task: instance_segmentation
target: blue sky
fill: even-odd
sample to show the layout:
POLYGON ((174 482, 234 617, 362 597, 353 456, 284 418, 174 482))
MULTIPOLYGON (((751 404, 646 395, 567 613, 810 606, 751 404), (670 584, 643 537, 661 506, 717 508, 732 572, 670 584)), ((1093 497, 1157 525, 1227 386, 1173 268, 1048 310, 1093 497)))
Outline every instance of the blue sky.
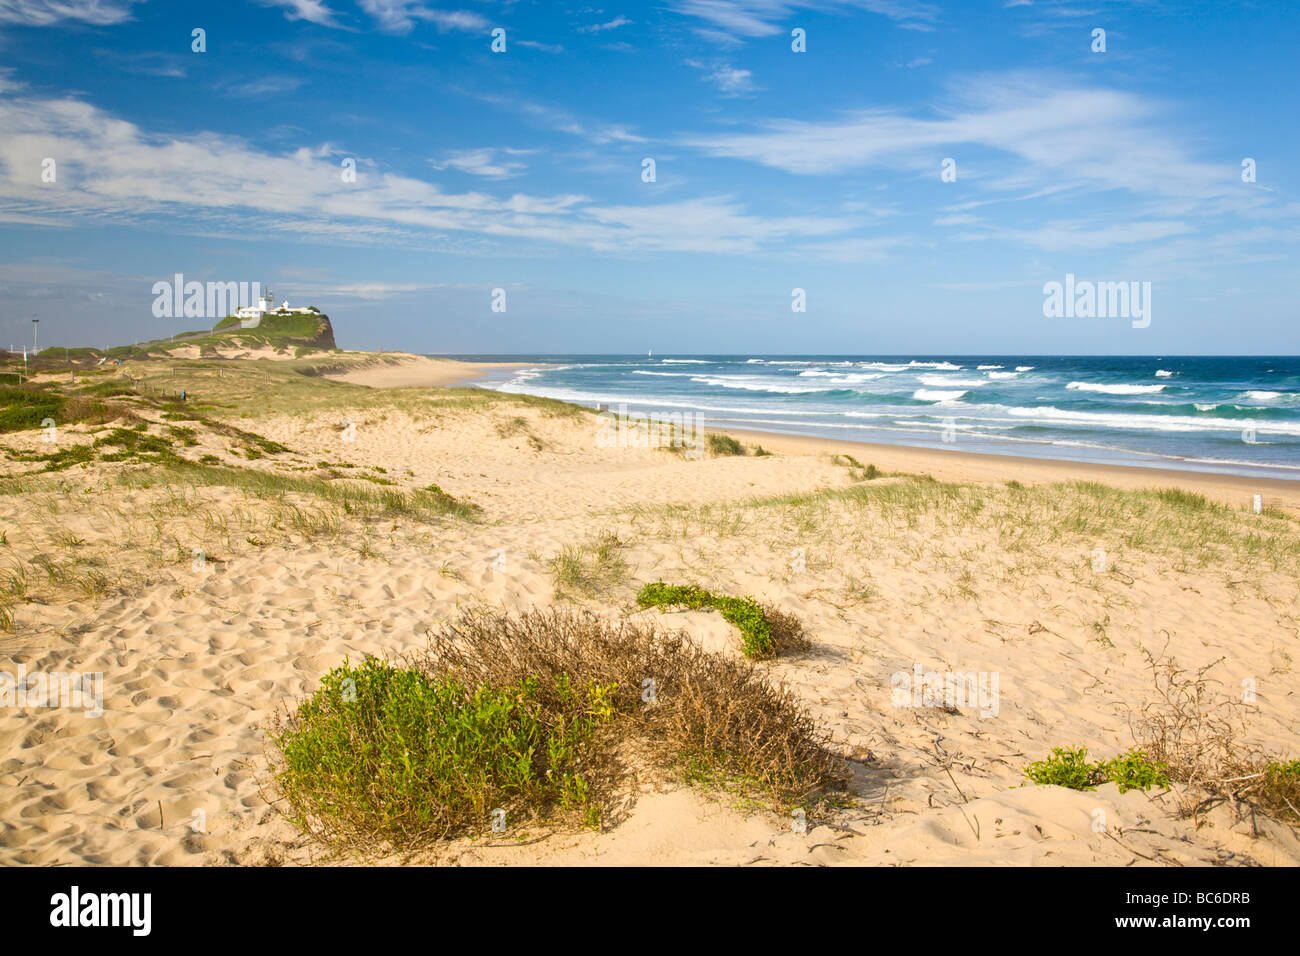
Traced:
POLYGON ((1296 90, 1300 8, 1292 2, 906 2, 902 0, 684 0, 599 6, 466 0, 446 5, 398 0, 0 0, 0 345, 30 341, 31 317, 41 317, 42 344, 117 344, 211 324, 152 315, 152 285, 179 272, 194 281, 263 281, 294 304, 316 304, 333 317, 340 346, 437 352, 1072 353, 1300 353, 1296 90), (1152 283, 1151 322, 1043 317, 1043 284, 1066 277, 1152 283), (806 290, 807 312, 791 312, 791 289, 806 290), (490 311, 493 288, 506 289, 506 312, 490 311), (56 160, 56 182, 42 182, 43 159, 56 160), (791 51, 793 29, 806 31, 806 52, 791 51), (1245 157, 1256 161, 1256 182, 1241 181, 1245 157), (956 160, 956 181, 941 180, 943 159, 956 160), (192 52, 193 29, 205 30, 206 52, 192 52), (356 182, 343 182, 342 161, 356 160, 356 182), (505 29, 505 53, 491 52, 495 28, 505 29), (654 158, 656 182, 642 181, 643 159, 654 158), (1093 30, 1105 29, 1105 52, 1093 52, 1093 30))

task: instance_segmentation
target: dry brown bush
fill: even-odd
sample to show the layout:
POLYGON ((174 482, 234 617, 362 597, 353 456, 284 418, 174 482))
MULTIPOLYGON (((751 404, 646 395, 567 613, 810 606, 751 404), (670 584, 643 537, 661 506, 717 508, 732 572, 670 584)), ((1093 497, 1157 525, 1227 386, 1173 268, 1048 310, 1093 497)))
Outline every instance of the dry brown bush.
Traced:
MULTIPOLYGON (((609 726, 635 749, 645 749, 659 767, 686 779, 756 791, 786 807, 814 807, 831 792, 843 789, 849 777, 845 761, 831 750, 829 736, 788 689, 775 686, 751 663, 705 651, 680 632, 664 633, 646 625, 623 621, 611 622, 585 611, 554 609, 516 616, 492 611, 471 612, 430 632, 427 650, 408 658, 408 663, 434 678, 455 674, 464 682, 502 687, 535 675, 547 687, 562 673, 581 684, 617 684, 616 703, 619 718, 609 726)), ((615 765, 617 748, 609 747, 610 763, 602 777, 606 786, 627 769, 615 765)))
POLYGON ((1185 816, 1196 816, 1222 802, 1253 808, 1289 822, 1300 824, 1300 762, 1285 763, 1246 742, 1246 703, 1220 693, 1219 682, 1208 675, 1223 659, 1191 672, 1179 667, 1174 659, 1147 654, 1156 691, 1155 699, 1141 706, 1133 726, 1134 737, 1152 760, 1166 764, 1170 779, 1186 786, 1179 805, 1185 816))

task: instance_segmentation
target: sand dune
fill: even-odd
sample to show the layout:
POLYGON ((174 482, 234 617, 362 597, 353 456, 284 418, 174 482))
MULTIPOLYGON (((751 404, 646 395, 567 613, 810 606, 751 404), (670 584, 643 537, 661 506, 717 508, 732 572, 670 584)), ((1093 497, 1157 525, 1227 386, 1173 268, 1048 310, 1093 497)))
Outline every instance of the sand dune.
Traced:
MULTIPOLYGON (((557 832, 523 846, 510 839, 459 839, 425 860, 474 864, 1034 865, 1300 864, 1300 843, 1286 826, 1219 807, 1196 822, 1178 817, 1175 793, 1026 786, 1022 767, 1067 744, 1109 757, 1131 744, 1130 716, 1152 690, 1143 650, 1171 655, 1190 668, 1218 661, 1227 694, 1249 677, 1259 689, 1250 711, 1250 740, 1293 758, 1300 714, 1293 663, 1298 631, 1296 579, 1287 570, 1240 564, 1229 554, 1218 564, 1187 564, 1174 549, 1042 535, 1011 546, 1007 528, 951 518, 959 512, 782 499, 862 483, 815 442, 763 437, 777 455, 689 459, 652 448, 600 448, 591 416, 560 417, 537 405, 504 403, 426 413, 340 400, 319 413, 267 415, 239 423, 293 450, 247 466, 295 473, 335 461, 413 488, 433 484, 482 508, 479 521, 342 520, 332 533, 299 533, 286 513, 230 487, 189 487, 179 505, 168 487, 121 488, 115 477, 135 466, 105 462, 58 473, 63 486, 0 497, 10 567, 67 546, 114 581, 106 593, 17 605, 13 632, 0 637, 6 670, 103 672, 103 717, 63 707, 0 710, 0 861, 10 864, 301 864, 325 859, 266 802, 265 723, 341 661, 420 648, 427 628, 473 604, 521 610, 557 601, 549 557, 606 531, 621 540, 627 576, 580 602, 606 615, 633 614, 686 630, 711 649, 739 654, 734 631, 714 613, 635 611, 631 596, 647 580, 680 580, 772 601, 800 616, 814 643, 811 653, 763 665, 798 694, 852 760, 857 804, 797 834, 788 819, 664 779, 647 779, 628 817, 604 832, 557 832), (921 669, 999 675, 997 715, 895 705, 892 678, 921 669), (352 440, 340 439, 340 417, 356 422, 352 440), (1100 573, 1091 562, 1100 547, 1111 565, 1100 573)), ((903 448, 860 460, 990 485, 1097 475, 1084 466, 1019 470, 1015 462, 942 460, 903 448)), ((409 385, 445 373, 434 359, 343 375, 348 383, 409 385)), ((1123 477, 1120 484, 1199 487, 1200 478, 1173 473, 1123 477)), ((11 447, 38 448, 36 434, 9 435, 11 447)))

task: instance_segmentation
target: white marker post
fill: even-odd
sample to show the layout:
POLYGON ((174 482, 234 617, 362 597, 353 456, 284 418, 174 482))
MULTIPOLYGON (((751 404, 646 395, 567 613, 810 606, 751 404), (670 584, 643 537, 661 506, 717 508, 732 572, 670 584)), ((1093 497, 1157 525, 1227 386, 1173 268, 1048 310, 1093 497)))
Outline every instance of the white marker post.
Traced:
POLYGON ((1255 514, 1262 514, 1262 509, 1263 498, 1262 494, 1255 494, 1253 497, 1253 509, 1255 514))

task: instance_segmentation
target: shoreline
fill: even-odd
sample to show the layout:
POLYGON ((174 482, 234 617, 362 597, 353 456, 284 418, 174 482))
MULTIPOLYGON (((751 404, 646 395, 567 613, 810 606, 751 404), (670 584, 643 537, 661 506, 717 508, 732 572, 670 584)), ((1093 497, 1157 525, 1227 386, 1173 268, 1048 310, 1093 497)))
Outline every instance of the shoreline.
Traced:
MULTIPOLYGON (((1262 494, 1264 505, 1300 511, 1300 480, 1240 475, 1183 468, 1107 463, 888 444, 720 425, 705 430, 728 435, 748 445, 756 445, 789 454, 850 454, 887 471, 928 472, 939 480, 988 483, 1015 480, 1033 484, 1066 481, 1095 481, 1124 489, 1181 488, 1233 506, 1253 507, 1253 494, 1262 494)), ((461 363, 489 370, 535 366, 540 363, 461 363)), ((468 371, 455 384, 470 386, 481 371, 468 371)), ((574 402, 590 408, 595 405, 574 402)))
MULTIPOLYGON (((1254 494, 1262 494, 1264 506, 1300 511, 1300 480, 1247 476, 1150 465, 1115 464, 889 444, 723 426, 707 430, 729 435, 744 443, 788 454, 849 454, 886 471, 929 473, 941 481, 999 483, 1014 480, 1035 484, 1069 481, 1095 481, 1126 490, 1180 488, 1235 507, 1252 508, 1254 494)), ((539 366, 534 362, 475 362, 407 353, 373 353, 384 363, 326 377, 372 388, 437 387, 483 387, 494 372, 539 366)))
POLYGON ((748 444, 760 444, 766 449, 788 453, 854 454, 864 465, 873 464, 885 471, 923 471, 940 480, 963 482, 999 482, 1013 479, 1032 484, 1065 481, 1095 481, 1128 490, 1175 487, 1195 492, 1224 503, 1252 507, 1254 493, 1263 494, 1265 506, 1300 509, 1300 482, 1274 478, 1261 478, 1179 469, 1080 462, 1064 459, 1035 458, 977 452, 872 443, 843 439, 798 436, 747 429, 728 428, 715 430, 748 444))

